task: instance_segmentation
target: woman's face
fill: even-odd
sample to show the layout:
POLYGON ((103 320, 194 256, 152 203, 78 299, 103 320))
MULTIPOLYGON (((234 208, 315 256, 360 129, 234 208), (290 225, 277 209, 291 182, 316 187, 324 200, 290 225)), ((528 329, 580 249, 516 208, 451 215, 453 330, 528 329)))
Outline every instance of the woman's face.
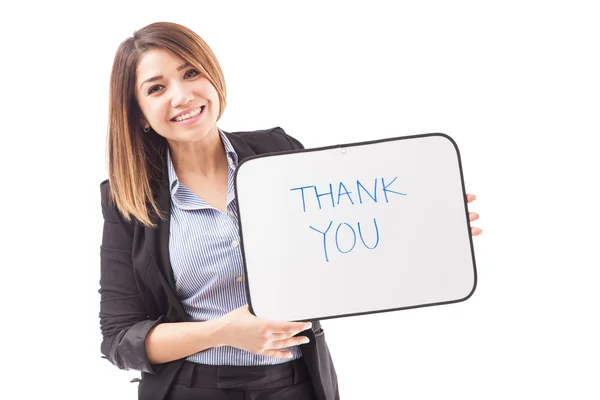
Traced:
POLYGON ((170 141, 183 142, 192 142, 201 140, 212 134, 217 134, 216 123, 220 108, 218 93, 208 79, 197 70, 186 64, 184 60, 165 50, 159 49, 154 49, 145 53, 139 61, 136 72, 136 97, 145 120, 141 122, 144 127, 150 126, 160 135, 170 141))

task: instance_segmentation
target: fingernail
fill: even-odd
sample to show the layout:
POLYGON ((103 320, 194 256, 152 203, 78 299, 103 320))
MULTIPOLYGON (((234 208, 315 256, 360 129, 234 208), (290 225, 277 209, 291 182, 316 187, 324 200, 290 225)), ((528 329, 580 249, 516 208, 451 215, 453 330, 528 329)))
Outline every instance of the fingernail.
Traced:
POLYGON ((311 329, 312 325, 312 324, 310 321, 309 324, 308 322, 306 326, 305 324, 305 330, 311 329))
POLYGON ((290 353, 287 357, 288 359, 293 358, 293 354, 290 353))
POLYGON ((309 343, 310 340, 307 338, 303 340, 302 340, 301 344, 305 344, 309 343))

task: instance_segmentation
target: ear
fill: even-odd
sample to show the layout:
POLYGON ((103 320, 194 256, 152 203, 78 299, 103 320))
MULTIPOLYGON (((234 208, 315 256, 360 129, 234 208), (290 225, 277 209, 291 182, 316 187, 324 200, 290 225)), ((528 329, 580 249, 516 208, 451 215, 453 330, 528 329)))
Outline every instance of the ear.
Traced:
POLYGON ((140 124, 144 129, 148 129, 150 126, 148 122, 144 119, 140 119, 140 124))

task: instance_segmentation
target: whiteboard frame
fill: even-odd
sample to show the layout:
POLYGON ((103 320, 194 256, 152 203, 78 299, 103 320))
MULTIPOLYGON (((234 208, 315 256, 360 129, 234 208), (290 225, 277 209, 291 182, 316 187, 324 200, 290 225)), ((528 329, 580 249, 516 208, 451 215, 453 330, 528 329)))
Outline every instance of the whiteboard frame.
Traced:
POLYGON ((242 211, 238 202, 239 196, 237 186, 238 172, 245 163, 255 159, 289 154, 315 152, 324 150, 339 149, 403 140, 436 136, 440 136, 449 140, 453 145, 456 150, 463 196, 464 207, 473 267, 473 287, 469 294, 463 298, 441 302, 421 304, 402 307, 336 315, 326 315, 312 319, 301 319, 296 322, 332 319, 397 311, 411 309, 443 305, 459 303, 468 300, 474 293, 476 289, 478 280, 473 241, 464 181, 464 177, 460 152, 457 143, 449 135, 442 133, 428 133, 426 134, 420 134, 379 139, 370 141, 357 142, 333 145, 322 147, 290 150, 273 152, 254 155, 244 158, 237 166, 234 176, 234 180, 235 200, 238 212, 238 222, 244 273, 244 283, 246 290, 246 295, 250 312, 256 316, 252 303, 248 273, 246 265, 245 247, 244 243, 241 216, 242 211))

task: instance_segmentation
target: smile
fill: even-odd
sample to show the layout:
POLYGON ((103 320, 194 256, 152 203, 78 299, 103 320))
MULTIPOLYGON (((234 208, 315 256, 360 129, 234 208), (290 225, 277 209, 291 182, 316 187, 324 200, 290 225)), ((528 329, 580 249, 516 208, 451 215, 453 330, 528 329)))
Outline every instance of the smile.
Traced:
POLYGON ((172 119, 171 120, 171 121, 176 122, 182 122, 187 121, 193 119, 197 117, 202 113, 206 106, 202 106, 195 109, 190 112, 176 117, 172 119))

